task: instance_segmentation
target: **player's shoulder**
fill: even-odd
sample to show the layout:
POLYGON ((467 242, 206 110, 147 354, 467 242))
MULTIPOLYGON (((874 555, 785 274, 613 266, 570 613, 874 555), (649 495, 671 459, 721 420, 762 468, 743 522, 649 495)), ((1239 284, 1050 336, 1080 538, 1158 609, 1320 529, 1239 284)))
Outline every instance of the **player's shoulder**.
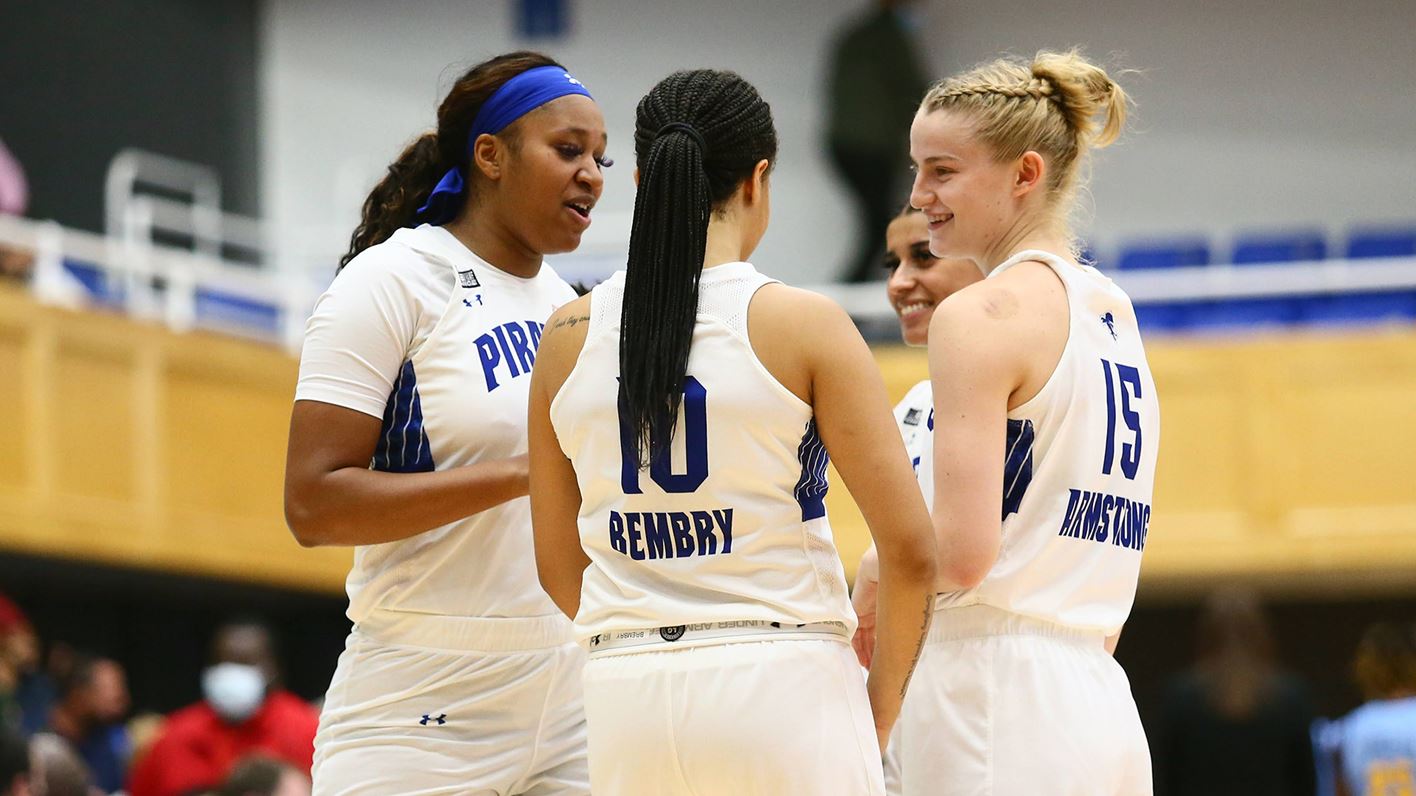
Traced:
POLYGON ((389 239, 364 249, 338 272, 334 284, 359 285, 371 288, 394 288, 410 291, 432 291, 443 294, 451 291, 454 281, 452 270, 446 262, 410 245, 404 234, 413 230, 399 230, 389 239))
POLYGON ((573 349, 577 352, 583 345, 587 335, 590 321, 592 304, 592 294, 587 294, 575 298, 554 311, 547 320, 542 335, 538 357, 548 354, 554 356, 566 350, 573 349))
MULTIPOLYGON (((931 350, 958 349, 955 354, 978 360, 1025 357, 1038 343, 1041 328, 1064 321, 1068 312, 1065 289, 1055 276, 1049 277, 1061 301, 1044 298, 1042 294, 1050 289, 1037 273, 1020 278, 1011 278, 1016 266, 1004 273, 973 283, 949 296, 937 306, 931 319, 929 337, 931 350)), ((1038 264, 1039 268, 1051 271, 1046 265, 1038 264)))
POLYGON ((854 323, 843 307, 829 297, 813 291, 774 281, 762 285, 756 292, 749 306, 749 313, 754 335, 760 332, 774 335, 781 334, 807 341, 814 339, 829 339, 832 335, 855 331, 854 323))

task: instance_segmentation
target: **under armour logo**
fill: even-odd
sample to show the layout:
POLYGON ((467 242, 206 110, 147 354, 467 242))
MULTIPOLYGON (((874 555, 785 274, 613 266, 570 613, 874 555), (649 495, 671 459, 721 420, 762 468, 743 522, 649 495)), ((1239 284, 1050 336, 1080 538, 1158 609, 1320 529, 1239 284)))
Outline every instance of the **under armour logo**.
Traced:
POLYGON ((1114 318, 1112 313, 1108 312, 1099 318, 1107 327, 1114 340, 1118 339, 1114 325, 1114 318))
POLYGON ((566 74, 566 77, 569 83, 579 86, 583 87, 583 83, 569 74, 566 74))
POLYGON ((441 714, 435 717, 433 717, 428 714, 423 714, 419 725, 427 726, 430 722, 434 722, 440 726, 446 724, 446 714, 441 714))

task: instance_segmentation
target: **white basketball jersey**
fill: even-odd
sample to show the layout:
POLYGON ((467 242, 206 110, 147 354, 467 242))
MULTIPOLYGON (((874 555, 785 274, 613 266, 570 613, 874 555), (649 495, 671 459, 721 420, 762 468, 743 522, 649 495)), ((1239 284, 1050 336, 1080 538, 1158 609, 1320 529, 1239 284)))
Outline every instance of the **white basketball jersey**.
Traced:
POLYGON ((927 379, 916 384, 895 407, 894 415, 927 507, 932 511, 934 498, 933 479, 933 443, 934 411, 931 382, 927 379))
MULTIPOLYGON (((1065 285, 1071 318, 1069 337, 1054 372, 1036 396, 1007 414, 1001 548, 993 568, 977 588, 940 596, 940 606, 983 604, 1077 628, 1115 633, 1125 621, 1134 601, 1142 552, 1148 535, 1159 434, 1159 405, 1130 300, 1120 288, 1094 268, 1073 265, 1049 253, 1032 249, 1013 256, 989 274, 991 279, 1022 261, 1039 261, 1051 267, 1065 285)), ((932 443, 924 447, 920 471, 930 470, 929 480, 920 479, 926 497, 933 499, 932 443)))
POLYGON ((579 360, 551 405, 551 418, 562 448, 574 465, 582 497, 579 525, 581 543, 592 562, 585 572, 575 632, 584 639, 608 631, 748 620, 789 623, 836 622, 845 636, 855 628, 842 565, 833 543, 825 508, 827 454, 816 432, 812 408, 779 383, 755 356, 747 335, 748 304, 757 289, 770 281, 745 261, 706 268, 701 277, 699 303, 683 399, 669 463, 639 469, 632 435, 623 430, 618 410, 619 343, 624 274, 618 273, 592 291, 590 327, 579 360))
MULTIPOLYGON (((309 323, 296 398, 336 403, 383 419, 371 468, 391 472, 424 472, 525 455, 529 378, 545 321, 556 308, 575 298, 574 291, 545 264, 534 278, 521 278, 499 270, 474 255, 441 226, 399 230, 388 241, 364 251, 345 268, 317 304, 309 323)), ((559 613, 539 586, 535 569, 528 499, 523 497, 401 541, 357 547, 347 586, 350 618, 358 623, 376 609, 456 616, 533 617, 559 613)))

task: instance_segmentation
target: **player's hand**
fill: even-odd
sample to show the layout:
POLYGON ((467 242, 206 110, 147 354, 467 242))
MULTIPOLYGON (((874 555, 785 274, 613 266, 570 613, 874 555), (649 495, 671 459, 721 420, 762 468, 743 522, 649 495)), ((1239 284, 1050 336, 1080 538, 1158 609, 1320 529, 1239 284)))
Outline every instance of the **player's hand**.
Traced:
POLYGON ((863 556, 857 571, 854 589, 852 593, 852 603, 858 619, 857 629, 852 639, 852 645, 862 666, 868 669, 871 665, 876 638, 876 617, 879 580, 879 559, 873 544, 863 556))

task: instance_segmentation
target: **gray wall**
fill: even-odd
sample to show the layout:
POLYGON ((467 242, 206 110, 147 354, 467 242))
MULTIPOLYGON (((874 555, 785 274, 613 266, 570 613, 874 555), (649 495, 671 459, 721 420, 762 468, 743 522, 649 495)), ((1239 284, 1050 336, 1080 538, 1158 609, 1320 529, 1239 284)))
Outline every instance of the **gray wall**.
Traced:
POLYGON ((1411 32, 1416 29, 1416 3, 1409 0, 1283 0, 1267 3, 1078 0, 1064 4, 1025 0, 1004 4, 971 0, 936 4, 930 25, 931 57, 942 70, 957 70, 1007 49, 1026 54, 1039 48, 1085 44, 1090 53, 1142 71, 1120 79, 1136 98, 1135 128, 1114 148, 1099 152, 1094 169, 1095 238, 1102 244, 1147 233, 1213 232, 1225 236, 1251 228, 1312 226, 1339 232, 1355 222, 1416 219, 1416 52, 1411 32))
POLYGON ((226 208, 251 215, 260 209, 256 118, 257 0, 4 0, 0 5, 0 136, 26 170, 31 192, 29 215, 91 230, 102 230, 103 179, 109 161, 123 147, 137 147, 216 167, 222 174, 226 208))
MULTIPOLYGON (((923 2, 926 56, 941 76, 999 52, 1082 44, 1093 55, 1143 71, 1121 78, 1137 99, 1136 126, 1120 145, 1100 153, 1094 168, 1094 221, 1082 229, 1104 249, 1134 236, 1202 231, 1221 238, 1252 227, 1316 225, 1338 233, 1353 222, 1416 218, 1416 103, 1411 99, 1416 57, 1408 32, 1416 29, 1416 3, 1405 0, 1255 4, 1145 0, 1079 0, 1075 2, 923 2)), ((262 198, 295 252, 329 257, 341 250, 368 187, 409 138, 432 123, 435 105, 458 68, 515 46, 538 46, 564 60, 596 94, 605 110, 616 159, 592 234, 607 240, 623 232, 614 212, 632 209, 630 134, 634 103, 655 81, 677 67, 732 67, 757 84, 773 106, 782 135, 782 159, 773 178, 773 225, 755 259, 766 271, 796 282, 821 281, 840 271, 851 238, 851 211, 819 147, 825 56, 831 31, 864 0, 573 0, 575 31, 561 42, 518 41, 512 34, 511 1, 425 2, 396 7, 373 0, 267 0, 261 40, 262 198)))

